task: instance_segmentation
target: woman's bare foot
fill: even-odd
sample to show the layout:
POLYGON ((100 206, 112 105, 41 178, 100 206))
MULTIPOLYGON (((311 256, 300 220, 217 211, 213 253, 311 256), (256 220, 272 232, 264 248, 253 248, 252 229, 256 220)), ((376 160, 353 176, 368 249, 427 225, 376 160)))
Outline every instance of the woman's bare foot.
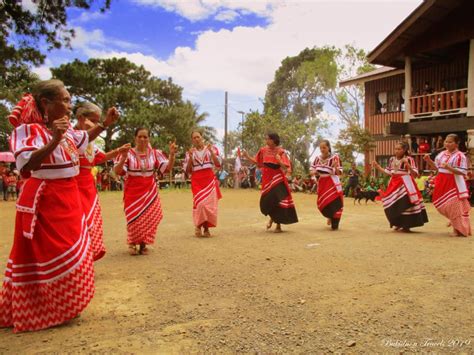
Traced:
POLYGON ((149 251, 149 249, 148 249, 146 244, 145 243, 141 243, 140 246, 139 253, 142 255, 148 255, 149 251))
POLYGON ((202 237, 202 235, 201 228, 199 227, 195 227, 195 237, 202 237))
POLYGON ((281 225, 279 224, 277 224, 274 232, 276 233, 280 233, 282 232, 281 225))
POLYGON ((203 236, 205 237, 209 237, 207 238, 211 237, 211 236, 210 232, 208 228, 204 228, 203 236))
POLYGON ((331 219, 329 218, 327 218, 327 225, 330 226, 331 224, 331 219))
POLYGON ((269 221, 266 225, 266 229, 268 230, 272 227, 273 223, 273 219, 272 221, 271 217, 269 221))
POLYGON ((138 251, 137 250, 136 245, 132 244, 129 244, 128 249, 130 255, 138 255, 138 251))

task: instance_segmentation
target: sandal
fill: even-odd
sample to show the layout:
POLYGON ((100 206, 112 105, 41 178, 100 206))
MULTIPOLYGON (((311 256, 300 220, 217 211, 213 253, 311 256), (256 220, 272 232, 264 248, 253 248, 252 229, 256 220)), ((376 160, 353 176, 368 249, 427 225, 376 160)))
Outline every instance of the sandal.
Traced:
POLYGON ((137 250, 135 245, 131 244, 128 246, 129 254, 135 256, 133 255, 138 255, 137 250))

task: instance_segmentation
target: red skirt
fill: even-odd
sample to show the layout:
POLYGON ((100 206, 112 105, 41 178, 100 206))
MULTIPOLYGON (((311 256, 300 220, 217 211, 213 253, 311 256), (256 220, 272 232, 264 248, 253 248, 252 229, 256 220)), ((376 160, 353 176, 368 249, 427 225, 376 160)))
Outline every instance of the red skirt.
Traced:
POLYGON ((91 247, 94 261, 98 260, 104 256, 106 252, 105 246, 103 240, 103 222, 101 214, 101 210, 98 198, 95 181, 89 169, 81 168, 80 173, 76 178, 78 184, 82 205, 86 216, 89 233, 91 240, 91 247))
POLYGON ((42 180, 30 178, 25 183, 17 205, 14 242, 8 263, 0 299, 0 327, 13 327, 14 332, 38 330, 61 324, 75 317, 88 305, 94 294, 94 276, 92 256, 87 226, 80 200, 78 187, 75 178, 51 180, 42 180))
POLYGON ((191 178, 191 185, 193 196, 193 219, 195 226, 200 227, 202 226, 207 228, 212 227, 216 227, 217 223, 218 207, 218 200, 222 198, 222 197, 217 180, 211 168, 202 170, 194 171, 191 178))
POLYGON ((266 163, 262 169, 262 188, 260 202, 260 206, 261 212, 265 215, 269 215, 275 223, 282 224, 288 224, 297 223, 298 221, 295 207, 287 180, 281 168, 275 164, 266 163))
POLYGON ((318 182, 318 195, 317 204, 318 208, 324 217, 332 219, 340 219, 342 215, 343 209, 343 192, 340 186, 339 182, 338 186, 331 176, 327 176, 321 175, 318 182))
POLYGON ((448 218, 455 232, 458 232, 464 236, 470 236, 472 233, 470 219, 470 206, 467 195, 464 191, 460 193, 453 174, 440 173, 435 177, 433 196, 433 203, 439 213, 448 218))
POLYGON ((124 191, 124 207, 127 224, 127 243, 136 245, 143 243, 148 245, 154 243, 158 225, 163 217, 160 199, 158 193, 157 185, 154 176, 147 177, 135 176, 128 176, 125 182, 124 191))
POLYGON ((396 227, 409 229, 410 228, 422 226, 428 222, 428 218, 421 194, 413 178, 411 177, 403 177, 400 175, 393 175, 390 180, 387 188, 382 197, 383 204, 385 213, 391 227, 395 226, 396 227), (405 184, 403 178, 408 178, 409 188, 405 184))

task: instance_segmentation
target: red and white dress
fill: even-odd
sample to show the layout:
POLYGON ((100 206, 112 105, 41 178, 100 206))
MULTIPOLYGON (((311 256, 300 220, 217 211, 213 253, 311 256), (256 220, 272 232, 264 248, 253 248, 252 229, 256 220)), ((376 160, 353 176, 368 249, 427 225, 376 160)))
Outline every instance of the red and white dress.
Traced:
POLYGON ((269 215, 274 222, 280 224, 290 224, 297 223, 298 219, 294 202, 292 198, 291 191, 286 177, 275 156, 278 155, 290 172, 291 170, 291 164, 283 148, 279 147, 272 148, 265 146, 260 149, 254 159, 262 172, 262 182, 260 204, 260 209, 263 215, 269 215))
POLYGON ((311 167, 316 172, 319 174, 318 188, 317 191, 318 196, 317 203, 318 208, 324 217, 331 219, 333 225, 336 226, 341 218, 343 210, 343 191, 339 177, 337 173, 342 173, 342 169, 340 159, 338 155, 334 154, 325 159, 320 156, 316 157, 311 167))
MULTIPOLYGON (((94 294, 94 279, 93 262, 87 225, 75 177, 79 170, 79 153, 85 149, 88 143, 88 132, 69 129, 61 142, 25 182, 17 202, 14 242, 8 262, 0 300, 0 327, 13 327, 14 332, 39 330, 63 323, 75 317, 88 305, 94 294)), ((16 158, 16 165, 20 171, 29 161, 33 152, 45 146, 52 138, 51 133, 43 124, 20 124, 12 133, 10 144, 16 158)))
POLYGON ((457 150, 452 153, 445 151, 438 154, 434 162, 438 168, 438 173, 434 181, 433 203, 438 211, 444 216, 449 219, 454 230, 460 233, 464 236, 471 236, 470 214, 469 191, 465 180, 468 170, 467 157, 461 152, 457 150), (457 175, 442 167, 443 162, 447 164, 462 174, 457 175))
MULTIPOLYGON (((222 198, 218 182, 213 171, 214 167, 220 168, 221 160, 219 153, 216 147, 212 147, 214 154, 218 157, 219 165, 214 165, 209 149, 206 147, 201 150, 194 148, 192 150, 192 159, 191 185, 193 196, 193 219, 195 227, 203 227, 208 228, 217 226, 218 204, 218 200, 222 198)), ((185 157, 184 167, 188 166, 189 159, 191 159, 189 151, 185 157)))
POLYGON ((102 163, 105 159, 105 154, 96 147, 92 141, 87 146, 84 152, 79 155, 80 168, 79 173, 76 177, 80 193, 82 205, 86 216, 89 233, 91 240, 91 245, 94 261, 98 260, 104 256, 106 252, 105 246, 103 240, 103 223, 96 185, 91 170, 94 166, 102 163))
POLYGON ((154 243, 157 228, 163 216, 157 185, 155 178, 155 169, 163 173, 167 170, 169 161, 165 154, 162 151, 149 147, 146 153, 141 154, 134 149, 129 150, 123 169, 125 174, 124 195, 124 208, 127 224, 127 243, 135 245, 143 243, 148 245, 154 243))
MULTIPOLYGON (((406 229, 422 226, 428 222, 428 218, 421 194, 414 179, 411 175, 406 164, 401 162, 394 156, 390 158, 389 163, 385 170, 386 173, 391 176, 388 186, 382 197, 384 210, 391 227, 396 227, 406 229)), ((416 164, 413 158, 409 156, 406 158, 414 171, 418 173, 416 164)))

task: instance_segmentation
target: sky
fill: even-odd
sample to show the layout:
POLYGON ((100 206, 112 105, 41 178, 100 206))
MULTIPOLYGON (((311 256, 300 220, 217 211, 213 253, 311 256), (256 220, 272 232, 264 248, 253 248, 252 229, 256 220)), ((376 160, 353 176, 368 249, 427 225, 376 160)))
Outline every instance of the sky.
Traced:
MULTIPOLYGON (((235 129, 243 116, 237 111, 262 110, 262 102, 266 89, 283 59, 288 56, 294 56, 307 47, 330 45, 340 47, 351 44, 369 51, 374 48, 404 19, 423 1, 421 0, 222 0, 112 0, 111 10, 101 14, 96 7, 88 11, 74 9, 68 12, 68 24, 76 30, 76 36, 72 42, 73 50, 64 49, 48 52, 45 64, 33 70, 43 79, 48 79, 51 75, 49 68, 77 59, 123 57, 137 64, 142 65, 154 75, 161 78, 171 77, 175 83, 183 87, 184 98, 198 104, 201 111, 209 114, 206 124, 215 127, 220 138, 224 134, 224 92, 229 94, 229 129, 235 129)), ((34 4, 29 0, 23 0, 22 5, 34 12, 34 4)), ((327 116, 336 121, 333 111, 326 105, 327 116)), ((331 133, 337 137, 337 123, 331 133)))

